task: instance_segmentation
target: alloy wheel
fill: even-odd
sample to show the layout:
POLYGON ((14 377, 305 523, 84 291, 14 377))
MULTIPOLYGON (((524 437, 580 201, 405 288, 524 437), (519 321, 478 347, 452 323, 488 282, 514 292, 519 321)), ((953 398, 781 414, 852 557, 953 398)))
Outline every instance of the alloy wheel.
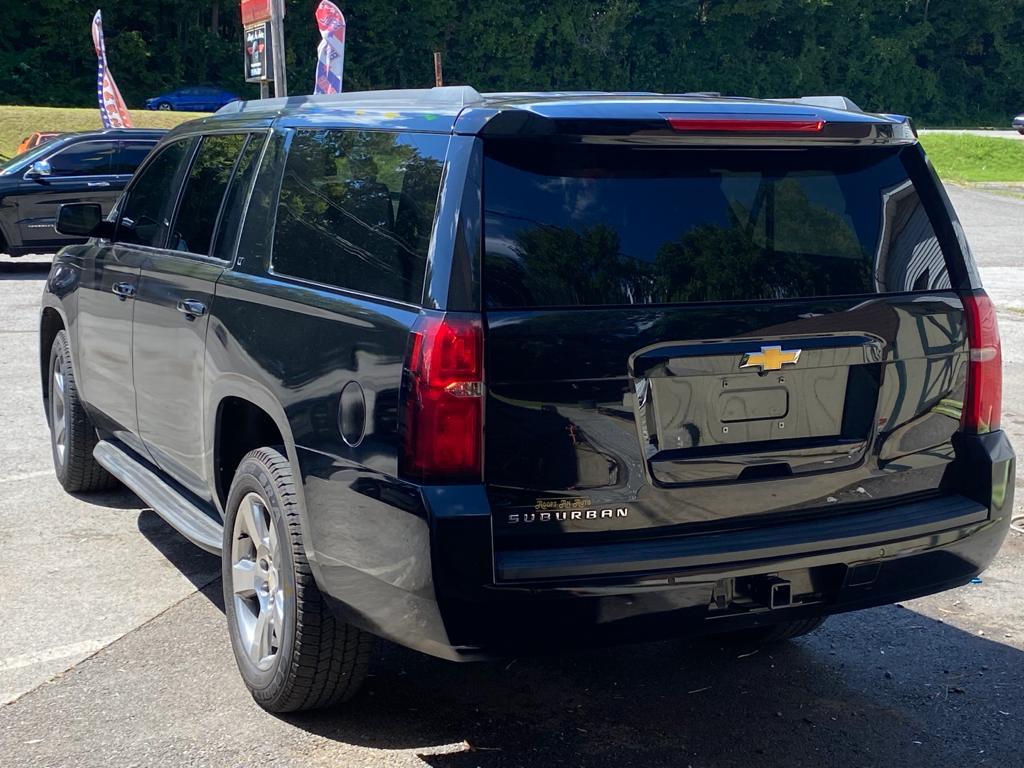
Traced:
POLYGON ((58 356, 54 362, 53 371, 53 378, 50 395, 51 405, 51 427, 56 459, 59 466, 63 467, 68 447, 68 436, 65 391, 65 382, 63 362, 62 358, 58 356))
POLYGON ((231 554, 231 576, 236 628, 242 648, 254 666, 263 671, 272 667, 285 637, 285 590, 280 568, 287 567, 281 555, 281 546, 273 519, 263 499, 257 493, 249 493, 242 499, 235 517, 232 535, 231 554))

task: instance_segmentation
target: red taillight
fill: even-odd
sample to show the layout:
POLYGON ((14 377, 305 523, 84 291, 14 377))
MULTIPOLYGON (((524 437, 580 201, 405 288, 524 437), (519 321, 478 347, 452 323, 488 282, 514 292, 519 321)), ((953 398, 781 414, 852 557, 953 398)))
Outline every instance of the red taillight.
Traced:
POLYGON ((403 433, 402 474, 413 479, 430 482, 478 482, 482 479, 483 427, 483 331, 480 316, 448 313, 443 315, 421 315, 413 327, 405 373, 406 379, 403 433))
POLYGON ((1000 426, 1002 388, 1001 347, 995 308, 990 299, 982 290, 963 297, 969 344, 969 369, 961 422, 964 430, 975 433, 982 433, 998 430, 1000 426))
POLYGON ((754 115, 747 117, 732 115, 698 114, 670 114, 665 116, 671 128, 678 132, 705 133, 817 133, 823 130, 826 121, 816 116, 772 116, 754 115))

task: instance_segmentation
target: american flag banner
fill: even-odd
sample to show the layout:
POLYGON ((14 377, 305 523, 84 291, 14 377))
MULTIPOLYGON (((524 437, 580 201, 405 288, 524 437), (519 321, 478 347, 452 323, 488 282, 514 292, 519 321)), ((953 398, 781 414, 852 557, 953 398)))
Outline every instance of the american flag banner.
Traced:
POLYGON ((133 127, 128 111, 119 91, 108 69, 106 58, 101 16, 101 11, 97 10, 92 22, 92 36, 98 60, 97 79, 97 95, 102 123, 105 128, 129 128, 133 127))
POLYGON ((321 0, 315 13, 318 28, 323 40, 319 43, 314 94, 322 94, 341 93, 342 87, 346 23, 342 13, 330 0, 321 0))

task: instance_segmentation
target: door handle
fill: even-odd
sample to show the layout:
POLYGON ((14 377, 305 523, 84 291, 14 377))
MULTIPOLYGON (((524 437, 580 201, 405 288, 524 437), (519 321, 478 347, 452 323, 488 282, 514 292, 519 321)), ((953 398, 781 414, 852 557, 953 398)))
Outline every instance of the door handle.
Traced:
POLYGON ((96 187, 109 187, 111 183, 104 181, 99 182, 87 182, 87 186, 95 188, 96 187))
POLYGON ((192 320, 196 317, 206 314, 206 306, 201 301, 189 298, 178 301, 177 308, 178 311, 186 315, 187 319, 192 320))
POLYGON ((121 301, 134 297, 136 290, 135 286, 133 284, 126 282, 119 282, 113 284, 111 288, 112 292, 119 297, 121 301))

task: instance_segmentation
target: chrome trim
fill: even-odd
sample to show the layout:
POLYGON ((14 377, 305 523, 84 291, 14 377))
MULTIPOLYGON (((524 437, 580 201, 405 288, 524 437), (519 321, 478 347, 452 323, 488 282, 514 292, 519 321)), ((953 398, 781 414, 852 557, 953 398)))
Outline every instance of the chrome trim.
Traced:
POLYGON ((223 527, 197 506, 173 488, 152 470, 147 467, 110 441, 100 441, 94 449, 93 454, 97 462, 134 492, 162 518, 192 543, 213 554, 220 554, 223 540, 223 527))

